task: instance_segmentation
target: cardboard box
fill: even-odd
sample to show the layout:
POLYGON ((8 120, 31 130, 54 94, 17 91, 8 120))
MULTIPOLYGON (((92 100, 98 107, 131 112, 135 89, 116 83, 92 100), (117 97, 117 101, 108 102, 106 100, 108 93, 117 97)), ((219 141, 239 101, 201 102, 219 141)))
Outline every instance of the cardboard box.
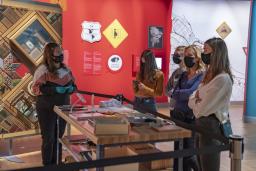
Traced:
MULTIPOLYGON (((154 170, 161 169, 171 168, 172 166, 172 160, 170 159, 163 159, 161 160, 157 160, 146 162, 139 163, 139 170, 142 171, 154 170)), ((131 145, 127 147, 132 150, 132 151, 138 155, 145 154, 147 154, 160 152, 162 152, 153 145, 151 144, 137 144, 135 145, 131 145)))
MULTIPOLYGON (((135 155, 135 153, 133 151, 126 147, 113 147, 109 148, 105 148, 105 158, 122 157, 135 155)), ((137 163, 128 163, 130 164, 126 164, 110 166, 104 168, 104 171, 139 171, 139 164, 137 163)), ((93 160, 97 159, 96 158, 96 155, 95 150, 92 155, 93 160)), ((94 171, 97 169, 91 169, 88 171, 94 171)))
POLYGON ((93 126, 94 128, 94 134, 97 135, 127 135, 129 132, 129 124, 127 120, 123 120, 122 118, 114 117, 98 117, 93 120, 89 120, 89 124, 93 126))

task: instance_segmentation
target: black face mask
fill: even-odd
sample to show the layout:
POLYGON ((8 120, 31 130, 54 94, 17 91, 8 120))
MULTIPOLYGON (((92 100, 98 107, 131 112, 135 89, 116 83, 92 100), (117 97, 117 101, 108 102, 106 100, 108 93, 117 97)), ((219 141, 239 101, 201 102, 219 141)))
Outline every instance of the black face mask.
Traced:
POLYGON ((180 55, 176 54, 174 54, 173 57, 173 62, 176 64, 180 64, 181 60, 180 57, 181 59, 180 55))
POLYGON ((64 59, 64 57, 62 53, 61 55, 57 56, 52 55, 54 56, 52 56, 52 60, 57 63, 60 62, 58 63, 62 63, 64 59))
POLYGON ((185 56, 184 58, 184 62, 186 66, 186 67, 191 68, 195 65, 194 58, 189 56, 185 56))
POLYGON ((210 63, 210 59, 211 53, 207 54, 202 53, 201 56, 202 61, 207 65, 211 64, 210 63))

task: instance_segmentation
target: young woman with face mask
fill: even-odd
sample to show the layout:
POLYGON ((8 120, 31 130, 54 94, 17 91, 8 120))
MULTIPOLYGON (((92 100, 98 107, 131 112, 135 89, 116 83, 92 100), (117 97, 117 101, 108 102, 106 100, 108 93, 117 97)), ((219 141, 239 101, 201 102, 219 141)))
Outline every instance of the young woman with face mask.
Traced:
MULTIPOLYGON (((183 122, 190 123, 188 124, 194 123, 195 119, 193 112, 188 106, 188 103, 189 97, 198 87, 203 77, 201 60, 198 54, 198 49, 194 46, 189 46, 185 48, 184 56, 184 62, 186 69, 182 74, 171 96, 176 102, 174 106, 174 110, 170 113, 172 118, 183 122)), ((196 156, 188 156, 190 157, 185 157, 183 160, 183 170, 185 171, 189 171, 192 169, 195 171, 199 171, 200 169, 199 163, 196 156)), ((193 134, 192 138, 184 138, 184 148, 195 148, 195 137, 193 134)), ((174 162, 174 171, 178 169, 177 165, 178 167, 177 159, 175 159, 174 162)), ((175 150, 178 150, 178 145, 175 141, 175 150)))
POLYGON ((212 49, 210 45, 213 40, 211 39, 207 40, 204 44, 204 51, 201 55, 201 58, 203 62, 206 66, 206 69, 210 63, 210 58, 212 50, 212 49))
MULTIPOLYGON (((74 92, 76 89, 71 71, 67 68, 63 62, 63 51, 59 44, 53 43, 49 43, 45 46, 44 53, 43 62, 37 69, 34 74, 32 89, 33 93, 37 96, 36 105, 36 109, 38 116, 39 123, 42 137, 42 147, 41 149, 43 165, 56 164, 57 160, 57 150, 56 145, 57 141, 56 134, 57 129, 56 128, 57 114, 53 110, 54 105, 66 105, 70 104, 70 94, 74 92)), ((60 119, 59 129, 60 129, 59 134, 61 138, 64 134, 66 122, 62 119, 60 119)), ((60 143, 59 154, 59 162, 61 162, 61 155, 62 149, 60 143)))
MULTIPOLYGON (((205 62, 208 66, 203 80, 198 89, 189 99, 189 106, 193 111, 196 117, 196 125, 200 126, 203 129, 216 134, 223 135, 221 128, 221 123, 228 120, 229 107, 231 94, 232 93, 233 77, 231 72, 229 59, 227 47, 223 39, 217 38, 213 38, 206 41, 204 45, 204 54, 209 56, 205 58, 205 62)), ((200 158, 203 171, 219 171, 220 167, 220 153, 219 152, 212 154, 204 154, 200 155, 200 158)), ((208 137, 200 133, 199 141, 200 147, 215 145, 219 145, 222 143, 217 140, 208 137)))
POLYGON ((155 57, 152 51, 150 50, 144 50, 141 55, 140 65, 140 69, 136 76, 136 80, 134 80, 133 84, 134 94, 135 92, 134 109, 135 109, 139 111, 143 111, 143 109, 147 110, 148 111, 156 112, 157 110, 155 99, 156 96, 161 96, 163 91, 163 87, 164 77, 163 72, 158 69, 156 64, 155 57))
POLYGON ((166 94, 170 99, 170 110, 173 110, 175 104, 175 100, 171 98, 171 97, 173 90, 177 83, 182 73, 185 69, 184 62, 183 62, 185 46, 178 46, 175 50, 175 51, 172 57, 174 63, 180 66, 174 71, 169 79, 165 88, 165 92, 166 94))

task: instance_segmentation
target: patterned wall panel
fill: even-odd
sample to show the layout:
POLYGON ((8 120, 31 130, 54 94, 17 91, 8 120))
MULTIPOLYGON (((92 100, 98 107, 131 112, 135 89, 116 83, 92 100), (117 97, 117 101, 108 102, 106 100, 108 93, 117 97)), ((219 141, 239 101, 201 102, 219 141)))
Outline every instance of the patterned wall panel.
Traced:
MULTIPOLYGON (((22 78, 17 74, 17 70, 21 65, 26 66, 31 72, 41 63, 44 45, 52 41, 61 43, 62 31, 62 16, 57 9, 55 14, 51 9, 48 13, 46 4, 45 10, 39 11, 35 11, 23 6, 20 8, 9 6, 0 6, 0 133, 11 133, 34 129, 38 129, 37 115, 35 109, 35 98, 31 93, 29 86, 32 80, 32 75, 28 73, 22 78)), ((40 9, 45 9, 41 4, 40 9)))

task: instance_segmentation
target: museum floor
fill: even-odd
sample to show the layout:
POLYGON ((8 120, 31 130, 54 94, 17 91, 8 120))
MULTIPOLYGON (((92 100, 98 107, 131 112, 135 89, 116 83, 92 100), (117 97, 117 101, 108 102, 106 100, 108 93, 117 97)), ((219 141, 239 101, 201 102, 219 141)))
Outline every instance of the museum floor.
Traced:
MULTIPOLYGON (((256 128, 256 124, 248 123, 243 123, 242 118, 243 108, 239 105, 232 105, 231 107, 230 114, 232 122, 232 126, 235 134, 243 135, 245 139, 245 149, 244 158, 242 162, 242 171, 256 171, 256 136, 255 132, 256 128)), ((37 166, 41 165, 40 150, 40 145, 41 143, 40 136, 32 136, 34 137, 16 139, 13 144, 14 150, 13 149, 14 154, 21 154, 17 155, 23 160, 23 163, 16 163, 6 160, 6 158, 0 158, 0 170, 15 169, 15 168, 28 167, 37 166)), ((221 160, 221 171, 230 171, 230 163, 229 156, 228 152, 223 152, 221 160)), ((6 154, 8 150, 7 149, 7 143, 3 141, 0 141, 0 154, 6 154)), ((168 149, 172 148, 172 143, 162 143, 156 145, 162 149, 168 149)), ((158 109, 162 113, 169 114, 168 108, 163 107, 158 109)), ((76 133, 77 131, 73 130, 72 132, 76 133)), ((168 171, 173 169, 167 169, 168 171)))

